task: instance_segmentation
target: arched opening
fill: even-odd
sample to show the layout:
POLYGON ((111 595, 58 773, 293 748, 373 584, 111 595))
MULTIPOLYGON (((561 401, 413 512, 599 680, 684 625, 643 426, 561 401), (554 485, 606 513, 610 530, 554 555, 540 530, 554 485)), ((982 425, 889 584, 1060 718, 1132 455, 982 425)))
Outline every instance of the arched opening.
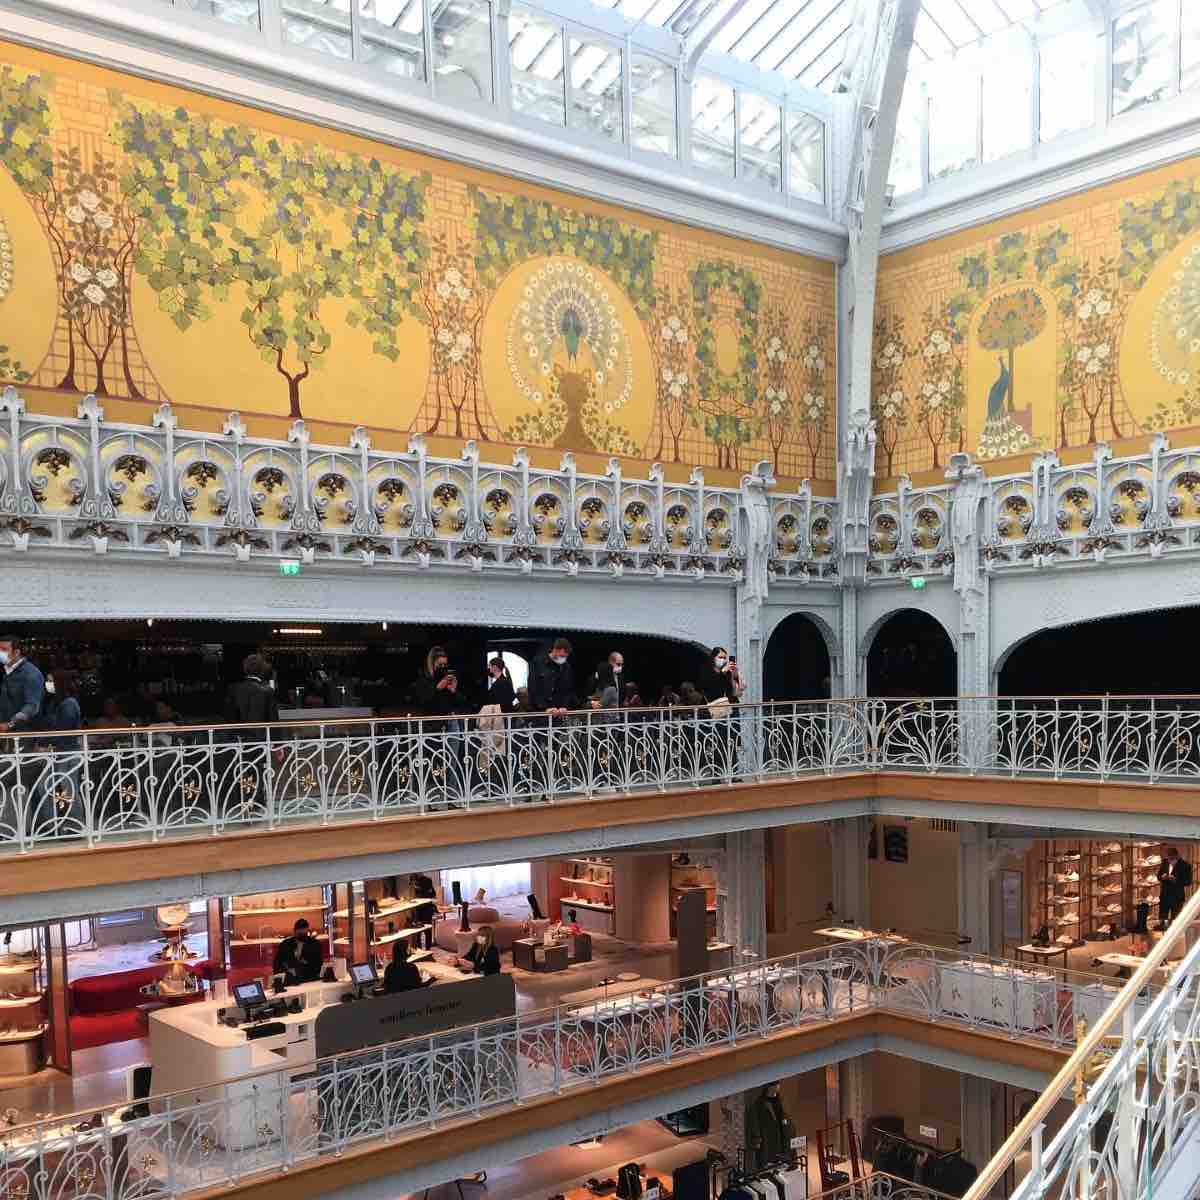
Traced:
POLYGON ((763 660, 763 691, 765 700, 803 700, 829 698, 831 691, 831 663, 826 641, 817 623, 804 613, 792 613, 779 624, 769 638, 763 660))
POLYGON ((1021 696, 1098 694, 1125 695, 1166 694, 1193 694, 1197 689, 1193 661, 1187 649, 1194 638, 1200 607, 1122 615, 1039 632, 1013 648, 999 670, 998 693, 1021 696))
POLYGON ((957 668, 956 653, 951 639, 938 621, 927 613, 914 609, 903 609, 890 616, 877 630, 867 657, 867 692, 873 697, 952 696, 957 693, 957 668))

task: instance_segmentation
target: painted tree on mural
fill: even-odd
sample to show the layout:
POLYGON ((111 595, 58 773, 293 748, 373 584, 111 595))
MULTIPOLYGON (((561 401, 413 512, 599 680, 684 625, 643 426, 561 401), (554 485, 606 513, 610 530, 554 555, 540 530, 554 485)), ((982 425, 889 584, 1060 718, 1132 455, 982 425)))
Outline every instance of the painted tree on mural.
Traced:
POLYGON ((828 368, 830 360, 830 332, 829 323, 817 317, 811 317, 803 334, 803 351, 800 362, 802 385, 797 421, 809 453, 809 473, 811 478, 817 474, 817 460, 825 438, 830 400, 831 373, 828 368))
POLYGON ((1125 319, 1126 299, 1118 278, 1116 260, 1104 258, 1097 265, 1085 264, 1079 274, 1078 287, 1065 297, 1061 306, 1069 327, 1061 352, 1059 416, 1061 445, 1068 445, 1067 417, 1083 415, 1088 421, 1087 443, 1097 441, 1098 417, 1107 411, 1112 435, 1118 437, 1124 436, 1118 416, 1118 404, 1121 398, 1117 359, 1125 319))
POLYGON ((885 461, 885 474, 891 476, 894 471, 895 452, 902 431, 908 426, 910 415, 908 398, 902 386, 902 371, 910 350, 904 339, 904 322, 902 316, 888 312, 877 321, 874 338, 877 349, 874 365, 871 409, 876 425, 878 450, 883 454, 885 461))
POLYGON ((762 343, 759 349, 758 360, 762 377, 759 382, 758 394, 761 407, 760 429, 771 449, 773 469, 778 474, 780 470, 780 455, 797 420, 799 406, 788 387, 794 355, 789 339, 788 321, 782 310, 776 306, 770 306, 762 316, 762 343))
POLYGON ((921 340, 921 353, 923 377, 916 399, 916 420, 931 445, 933 469, 941 466, 940 449, 949 439, 956 439, 961 451, 965 438, 963 414, 965 398, 963 350, 963 334, 950 309, 929 307, 925 312, 921 340))
POLYGON ((681 439, 694 409, 695 374, 693 356, 698 337, 689 292, 684 288, 663 286, 657 290, 654 319, 650 322, 651 334, 649 341, 655 373, 658 420, 658 442, 653 458, 665 457, 667 439, 670 438, 670 462, 681 462, 681 439))
POLYGON ((758 393, 760 311, 763 297, 761 285, 750 271, 724 260, 699 262, 689 273, 697 332, 697 413, 692 420, 717 447, 719 467, 740 470, 739 451, 753 440, 758 393), (737 363, 732 371, 723 370, 718 360, 717 335, 718 299, 722 292, 732 296, 736 305, 737 363))
POLYGON ((397 330, 405 317, 424 318, 415 294, 429 248, 423 228, 425 191, 429 180, 359 156, 174 109, 127 104, 121 110, 114 135, 127 158, 120 185, 131 211, 145 224, 136 255, 137 266, 178 328, 184 331, 211 316, 210 302, 223 303, 233 294, 242 300, 241 321, 252 344, 286 384, 290 417, 302 417, 301 387, 334 343, 327 316, 330 300, 350 300, 348 322, 372 335, 372 351, 394 360, 398 357, 397 330))
POLYGON ((462 248, 451 248, 445 232, 438 232, 430 238, 430 252, 418 279, 417 296, 430 332, 435 411, 426 432, 431 434, 443 431, 458 437, 483 437, 490 424, 485 418, 486 401, 483 394, 480 361, 481 329, 486 308, 485 295, 477 280, 473 256, 462 248))
POLYGON ((999 351, 1007 356, 1007 412, 1016 412, 1014 366, 1016 348, 1032 341, 1044 330, 1047 320, 1045 305, 1033 288, 1020 288, 1003 294, 991 302, 980 323, 978 331, 979 344, 986 349, 999 351))

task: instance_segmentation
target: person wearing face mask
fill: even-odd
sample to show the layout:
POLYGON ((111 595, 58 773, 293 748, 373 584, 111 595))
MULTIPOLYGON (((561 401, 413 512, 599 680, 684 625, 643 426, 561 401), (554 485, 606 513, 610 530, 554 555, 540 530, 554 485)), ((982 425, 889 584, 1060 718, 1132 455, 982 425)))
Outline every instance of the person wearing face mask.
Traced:
POLYGON ((599 666, 593 680, 592 692, 601 693, 607 688, 615 688, 617 693, 617 707, 626 707, 628 684, 623 653, 619 651, 614 651, 609 654, 607 661, 599 666))
POLYGON ((699 688, 710 706, 732 703, 736 698, 736 683, 727 651, 722 647, 713 647, 709 664, 700 677, 699 688))
POLYGON ((574 673, 570 663, 571 645, 565 638, 559 637, 554 642, 548 653, 537 658, 531 667, 529 679, 530 707, 537 712, 543 712, 551 717, 561 718, 578 706, 574 673))
MULTIPOLYGON (((84 810, 79 783, 81 765, 79 737, 56 736, 47 739, 38 746, 50 755, 50 770, 42 782, 42 812, 37 825, 53 824, 59 834, 83 833, 84 810)), ((82 728, 82 718, 78 695, 78 678, 74 671, 64 668, 54 668, 46 677, 44 686, 45 696, 41 721, 42 729, 48 733, 61 734, 82 728)))
POLYGON ((713 722, 712 738, 704 739, 706 754, 711 760, 713 770, 726 777, 731 773, 734 756, 732 721, 733 706, 737 700, 736 682, 727 651, 722 647, 713 647, 709 665, 700 677, 699 688, 707 705, 707 713, 701 708, 698 715, 713 722))
POLYGON ((502 658, 497 654, 488 662, 487 703, 497 705, 502 714, 508 714, 513 710, 516 699, 515 692, 511 678, 502 658))
MULTIPOLYGON (((230 742, 241 742, 243 747, 240 758, 235 761, 232 752, 228 756, 230 761, 218 772, 218 778, 229 781, 222 786, 222 798, 238 810, 261 809, 267 800, 265 748, 268 723, 279 722, 279 710, 275 692, 269 684, 271 669, 268 660, 257 652, 243 659, 244 679, 233 685, 227 693, 225 719, 227 724, 240 726, 227 735, 230 742), (247 780, 252 784, 251 790, 247 790, 247 780)), ((275 749, 276 765, 281 761, 282 749, 275 749)))
POLYGON ((42 672, 24 656, 21 640, 12 634, 0 635, 0 663, 3 667, 4 676, 0 686, 0 732, 21 732, 34 728, 42 713, 45 690, 45 682, 42 672))
POLYGON ((460 967, 473 973, 487 976, 499 974, 501 970, 499 952, 494 943, 494 934, 491 926, 480 926, 474 942, 464 957, 459 962, 460 967))

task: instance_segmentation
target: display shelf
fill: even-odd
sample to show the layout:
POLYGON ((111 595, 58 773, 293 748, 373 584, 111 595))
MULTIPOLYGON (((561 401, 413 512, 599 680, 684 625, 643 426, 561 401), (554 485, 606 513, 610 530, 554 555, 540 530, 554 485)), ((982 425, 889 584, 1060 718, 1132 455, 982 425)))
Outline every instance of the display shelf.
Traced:
POLYGON ((572 907, 581 908, 608 913, 614 913, 615 910, 613 905, 603 904, 590 901, 576 897, 568 897, 564 896, 559 903, 572 907))
POLYGON ((255 915, 266 915, 328 910, 329 905, 321 903, 308 905, 290 905, 285 907, 263 908, 230 908, 229 912, 230 916, 235 917, 255 915))
POLYGON ((8 964, 0 964, 0 975, 11 974, 23 974, 34 973, 40 970, 42 966, 41 959, 36 959, 24 963, 8 964))
POLYGON ((610 880, 591 880, 561 876, 560 881, 565 883, 576 884, 581 884, 609 889, 613 888, 613 882, 610 880))
MULTIPOLYGON (((230 947, 261 945, 277 945, 291 934, 282 934, 263 938, 231 938, 230 947)), ((326 933, 310 934, 316 940, 329 940, 330 935, 326 933)))
POLYGON ((17 1030, 6 1032, 0 1032, 0 1044, 7 1043, 13 1043, 29 1041, 42 1036, 48 1027, 47 1023, 41 1023, 37 1027, 26 1030, 17 1030))
POLYGON ((604 867, 611 870, 614 865, 611 859, 567 858, 562 861, 594 867, 604 867))
POLYGON ((433 951, 426 949, 419 950, 410 950, 407 956, 407 962, 416 962, 425 961, 433 958, 433 951))
POLYGON ((419 925, 404 928, 371 940, 370 945, 375 946, 389 944, 398 940, 408 938, 432 929, 431 925, 419 925))
POLYGON ((35 1004, 41 1003, 44 997, 44 992, 40 992, 31 993, 27 996, 8 999, 0 999, 0 1008, 15 1008, 26 1007, 35 1004))

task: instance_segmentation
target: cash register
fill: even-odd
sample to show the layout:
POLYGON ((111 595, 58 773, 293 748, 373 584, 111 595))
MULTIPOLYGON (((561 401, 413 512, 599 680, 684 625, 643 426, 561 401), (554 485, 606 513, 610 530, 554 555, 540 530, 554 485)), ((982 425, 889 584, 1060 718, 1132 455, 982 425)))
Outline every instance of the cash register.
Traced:
POLYGON ((350 977, 354 987, 354 999, 361 999, 368 994, 383 994, 379 981, 377 969, 373 961, 367 961, 350 965, 350 977))
MULTIPOLYGON (((284 1026, 275 1019, 289 1012, 288 1002, 271 1000, 266 996, 261 981, 255 980, 235 985, 232 991, 238 1011, 221 1010, 219 1017, 226 1025, 234 1027, 243 1026, 247 1039, 269 1036, 282 1031, 284 1026)), ((293 1011, 299 1011, 299 998, 293 1001, 293 1011)))

